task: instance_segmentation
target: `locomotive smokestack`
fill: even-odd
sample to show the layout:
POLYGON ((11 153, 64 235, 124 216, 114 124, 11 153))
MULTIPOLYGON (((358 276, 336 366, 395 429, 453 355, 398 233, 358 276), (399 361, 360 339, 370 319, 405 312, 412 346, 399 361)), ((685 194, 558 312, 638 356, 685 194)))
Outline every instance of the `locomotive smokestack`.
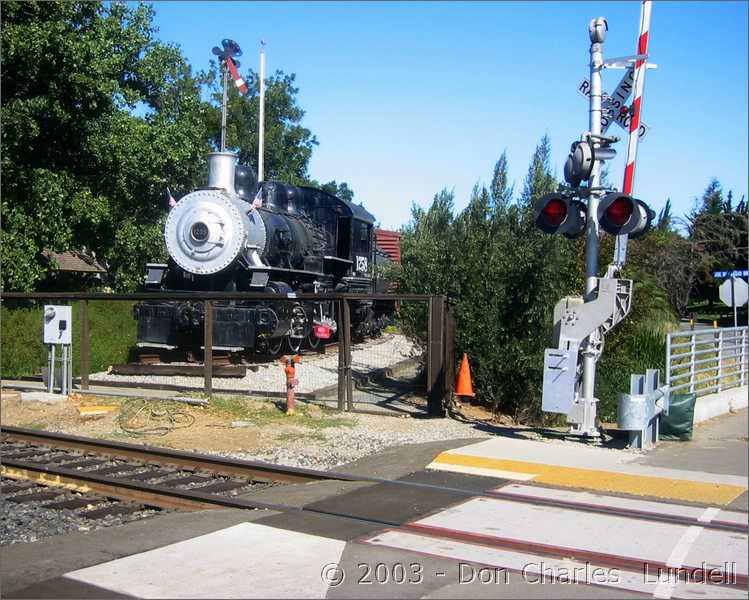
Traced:
POLYGON ((208 188, 221 188, 232 194, 236 194, 234 182, 235 180, 235 169, 237 157, 234 153, 226 152, 214 152, 209 154, 208 163, 208 188))

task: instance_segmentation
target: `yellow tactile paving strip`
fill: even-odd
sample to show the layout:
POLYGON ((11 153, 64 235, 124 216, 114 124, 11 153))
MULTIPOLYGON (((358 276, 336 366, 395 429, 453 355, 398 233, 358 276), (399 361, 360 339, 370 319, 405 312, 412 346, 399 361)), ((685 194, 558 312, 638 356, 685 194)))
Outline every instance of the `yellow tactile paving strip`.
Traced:
POLYGON ((698 502, 709 504, 727 505, 747 490, 747 488, 733 485, 684 480, 622 473, 613 471, 596 470, 465 455, 445 452, 437 456, 433 462, 443 465, 455 465, 534 475, 532 481, 543 484, 608 492, 612 492, 698 502))

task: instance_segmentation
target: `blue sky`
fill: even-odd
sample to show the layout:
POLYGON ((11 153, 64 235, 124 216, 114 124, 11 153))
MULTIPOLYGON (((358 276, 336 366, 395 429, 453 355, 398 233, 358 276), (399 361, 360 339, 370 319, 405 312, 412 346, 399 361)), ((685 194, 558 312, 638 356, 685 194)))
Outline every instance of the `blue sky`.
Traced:
MULTIPOLYGON (((457 208, 463 208, 476 181, 489 182, 493 165, 503 150, 507 150, 511 176, 519 192, 534 146, 545 132, 551 137, 554 167, 560 179, 569 144, 588 128, 587 102, 575 91, 580 80, 588 75, 588 20, 605 15, 610 27, 604 51, 609 58, 635 53, 640 2, 381 2, 158 2, 154 4, 161 40, 178 43, 195 70, 207 68, 213 46, 226 36, 237 40, 243 49, 242 67, 258 68, 257 49, 260 38, 267 40, 267 69, 297 73, 300 105, 307 111, 303 123, 319 138, 310 165, 310 175, 321 181, 346 181, 384 227, 397 228, 409 219, 411 202, 426 206, 442 187, 455 188, 457 208)), ((659 68, 647 71, 642 118, 652 129, 639 147, 635 194, 659 210, 670 196, 677 215, 686 213, 714 175, 737 199, 747 192, 747 2, 654 2, 649 55, 659 68)), ((620 154, 610 165, 610 180, 620 188, 627 143, 623 130, 611 126, 625 137, 615 146, 620 154)), ((604 71, 604 90, 613 90, 623 71, 604 71)))

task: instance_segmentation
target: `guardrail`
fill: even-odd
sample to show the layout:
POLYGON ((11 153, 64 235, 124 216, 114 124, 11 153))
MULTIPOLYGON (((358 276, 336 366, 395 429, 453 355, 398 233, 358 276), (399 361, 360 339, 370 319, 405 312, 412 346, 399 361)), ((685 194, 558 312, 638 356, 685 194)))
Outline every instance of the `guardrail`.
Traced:
POLYGON ((672 393, 686 392, 695 393, 698 397, 747 384, 747 362, 749 355, 747 326, 732 328, 721 328, 673 332, 667 336, 666 359, 666 383, 672 393))

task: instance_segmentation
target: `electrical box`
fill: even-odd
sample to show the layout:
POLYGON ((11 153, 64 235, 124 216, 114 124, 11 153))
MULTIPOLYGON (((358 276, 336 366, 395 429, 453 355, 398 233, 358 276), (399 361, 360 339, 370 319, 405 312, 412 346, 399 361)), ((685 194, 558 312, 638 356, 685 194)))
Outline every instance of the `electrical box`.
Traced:
POLYGON ((44 310, 44 315, 43 336, 45 344, 61 344, 70 345, 72 342, 72 306, 67 306, 45 305, 44 310))

